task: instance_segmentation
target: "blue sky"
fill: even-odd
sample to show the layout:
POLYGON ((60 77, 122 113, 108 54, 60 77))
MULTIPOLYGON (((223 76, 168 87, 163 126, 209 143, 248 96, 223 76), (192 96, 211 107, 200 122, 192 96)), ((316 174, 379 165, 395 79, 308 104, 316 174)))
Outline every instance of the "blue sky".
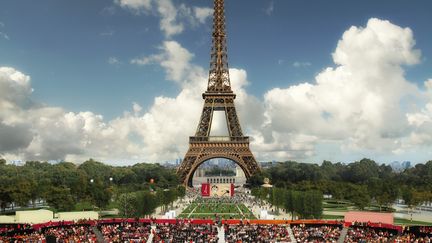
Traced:
MULTIPOLYGON (((0 146, 0 154, 9 159, 58 159, 81 160, 87 157, 94 157, 113 163, 128 163, 142 161, 163 161, 182 157, 187 147, 187 136, 193 134, 201 108, 199 92, 190 88, 197 76, 204 78, 209 64, 211 17, 206 11, 213 7, 211 0, 129 0, 59 1, 55 0, 31 1, 16 0, 0 2, 0 66, 14 69, 5 72, 3 83, 19 82, 12 75, 17 72, 28 77, 25 95, 33 104, 29 107, 15 101, 13 109, 0 115, 4 135, 22 125, 28 133, 26 139, 16 138, 17 146, 0 146), (190 125, 182 133, 148 125, 149 116, 154 123, 166 122, 153 117, 158 110, 157 97, 181 102, 185 92, 198 96, 184 101, 184 108, 191 104, 190 113, 199 113, 194 117, 184 118, 179 109, 172 117, 190 125), (43 131, 40 122, 46 116, 70 125, 69 114, 79 123, 63 135, 76 143, 62 141, 43 131), (108 135, 120 141, 120 145, 99 141, 96 136, 108 136, 105 130, 87 130, 89 120, 97 120, 95 127, 125 131, 122 135, 108 135), (172 75, 173 67, 164 63, 180 52, 175 61, 185 62, 179 76, 172 75), (30 111, 34 121, 27 123, 6 116, 30 111), (157 141, 150 139, 161 131, 176 140, 157 141), (42 112, 40 107, 57 109, 55 115, 42 112), (62 144, 57 153, 50 150, 50 143, 62 144), (111 158, 109 146, 116 146, 118 150, 111 158), (151 127, 155 130, 154 134, 145 131, 151 127), (146 60, 140 64, 132 60, 146 60)), ((279 160, 295 159, 306 162, 319 162, 325 159, 348 162, 367 156, 385 163, 395 160, 410 160, 423 163, 431 154, 417 155, 431 148, 432 140, 426 136, 431 129, 428 105, 430 100, 425 82, 432 77, 432 53, 430 29, 432 2, 424 0, 413 2, 406 1, 302 1, 267 0, 226 0, 229 63, 240 83, 239 92, 244 94, 239 102, 240 118, 245 130, 256 139, 252 146, 260 160, 279 160), (399 103, 400 113, 387 115, 389 107, 376 111, 384 117, 379 119, 380 125, 367 119, 353 130, 346 125, 348 121, 337 108, 332 112, 322 107, 321 113, 340 117, 332 122, 344 129, 327 135, 314 130, 324 124, 303 127, 279 124, 281 119, 288 124, 303 122, 289 117, 296 115, 308 120, 305 114, 297 114, 292 107, 281 106, 272 95, 293 97, 300 84, 316 84, 316 77, 328 67, 337 68, 333 55, 344 35, 353 25, 360 29, 368 29, 369 20, 375 18, 387 23, 383 28, 399 32, 408 27, 413 35, 401 39, 401 43, 416 43, 407 52, 421 51, 413 60, 399 60, 394 70, 402 69, 403 84, 417 90, 401 94, 399 88, 390 100, 399 103), (254 117, 246 106, 252 106, 255 102, 261 106, 264 117, 254 117), (408 120, 389 129, 386 123, 389 117, 408 120), (363 141, 368 132, 385 134, 373 141, 363 141), (277 117, 273 111, 274 107, 287 116, 277 117), (359 131, 354 130, 365 125, 367 129, 359 131), (279 140, 288 135, 290 140, 279 140)), ((59 125, 59 132, 68 129, 59 125)), ((325 97, 315 93, 321 100, 325 97)))

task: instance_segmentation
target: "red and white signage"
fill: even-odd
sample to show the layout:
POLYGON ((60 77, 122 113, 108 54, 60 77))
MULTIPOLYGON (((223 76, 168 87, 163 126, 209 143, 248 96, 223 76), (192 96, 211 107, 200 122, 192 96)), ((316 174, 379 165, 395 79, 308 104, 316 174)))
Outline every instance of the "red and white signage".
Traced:
POLYGON ((201 196, 205 197, 209 197, 210 195, 210 184, 208 183, 203 183, 201 189, 201 196))

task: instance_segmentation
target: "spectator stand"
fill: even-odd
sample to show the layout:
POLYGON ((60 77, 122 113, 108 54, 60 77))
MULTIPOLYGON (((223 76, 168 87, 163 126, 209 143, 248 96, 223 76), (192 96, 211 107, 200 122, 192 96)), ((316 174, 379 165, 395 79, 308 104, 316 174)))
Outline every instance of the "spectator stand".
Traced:
MULTIPOLYGON (((112 219, 72 221, 49 222, 41 224, 28 225, 22 224, 0 224, 0 243, 17 241, 28 242, 44 242, 46 235, 51 234, 64 241, 81 241, 92 242, 96 240, 95 235, 95 226, 104 231, 108 242, 116 242, 108 237, 119 235, 119 241, 126 241, 133 242, 146 240, 156 242, 165 240, 172 235, 180 235, 180 241, 184 238, 198 242, 210 242, 222 237, 224 231, 217 232, 217 222, 212 220, 192 219, 154 219, 150 218, 120 219, 112 219)), ((221 220, 220 222, 227 233, 224 237, 232 235, 227 241, 241 237, 244 242, 252 242, 252 240, 270 242, 285 242, 294 241, 290 237, 295 235, 288 233, 292 228, 296 236, 301 238, 295 240, 301 242, 308 240, 335 242, 334 241, 343 224, 350 230, 347 238, 343 237, 347 242, 377 242, 381 241, 402 242, 430 242, 432 231, 432 226, 412 226, 404 228, 400 226, 370 222, 364 223, 323 220, 221 220)))
POLYGON ((343 226, 342 224, 306 224, 291 224, 291 230, 292 228, 293 235, 297 242, 332 242, 336 243, 340 237, 343 226))
POLYGON ((343 242, 357 242, 361 243, 372 242, 389 242, 398 236, 401 231, 401 227, 390 225, 385 224, 363 223, 352 223, 349 227, 347 234, 343 242))

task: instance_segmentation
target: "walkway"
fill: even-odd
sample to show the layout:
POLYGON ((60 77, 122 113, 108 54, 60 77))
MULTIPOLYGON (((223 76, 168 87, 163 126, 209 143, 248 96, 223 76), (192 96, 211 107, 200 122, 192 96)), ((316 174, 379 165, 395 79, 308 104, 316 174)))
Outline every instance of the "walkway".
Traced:
POLYGON ((218 239, 219 237, 218 243, 225 243, 225 234, 224 227, 222 226, 220 227, 218 227, 218 239))
POLYGON ((287 231, 288 231, 291 242, 295 243, 296 241, 295 237, 294 236, 293 232, 290 226, 287 226, 287 231))
POLYGON ((197 208, 198 208, 199 204, 197 204, 193 210, 190 210, 192 211, 188 214, 187 218, 191 218, 190 217, 197 208))
POLYGON ((348 228, 346 227, 344 227, 341 232, 340 236, 338 240, 338 243, 343 243, 346 236, 348 232, 348 228))
POLYGON ((238 210, 244 219, 245 216, 243 212, 238 205, 237 203, 236 206, 238 210))
POLYGON ((156 226, 151 225, 153 226, 151 226, 151 231, 149 237, 147 241, 147 243, 152 243, 154 236, 153 232, 156 230, 156 226))

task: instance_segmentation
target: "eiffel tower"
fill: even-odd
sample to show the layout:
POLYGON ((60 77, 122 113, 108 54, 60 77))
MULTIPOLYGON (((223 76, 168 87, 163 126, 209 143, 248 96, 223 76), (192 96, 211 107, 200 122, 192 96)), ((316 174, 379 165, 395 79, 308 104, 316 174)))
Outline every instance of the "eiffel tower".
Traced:
POLYGON ((229 73, 225 27, 224 0, 214 0, 213 28, 211 56, 208 84, 207 90, 203 93, 204 105, 201 116, 195 135, 189 138, 189 148, 182 163, 177 169, 177 173, 182 182, 187 186, 192 187, 192 180, 195 170, 204 162, 213 158, 225 158, 233 161, 240 166, 244 172, 247 179, 260 170, 258 165, 249 147, 249 137, 243 135, 235 107, 234 100, 236 97, 231 88, 229 73), (224 111, 226 119, 229 136, 223 137, 210 136, 212 122, 214 111, 224 111))

